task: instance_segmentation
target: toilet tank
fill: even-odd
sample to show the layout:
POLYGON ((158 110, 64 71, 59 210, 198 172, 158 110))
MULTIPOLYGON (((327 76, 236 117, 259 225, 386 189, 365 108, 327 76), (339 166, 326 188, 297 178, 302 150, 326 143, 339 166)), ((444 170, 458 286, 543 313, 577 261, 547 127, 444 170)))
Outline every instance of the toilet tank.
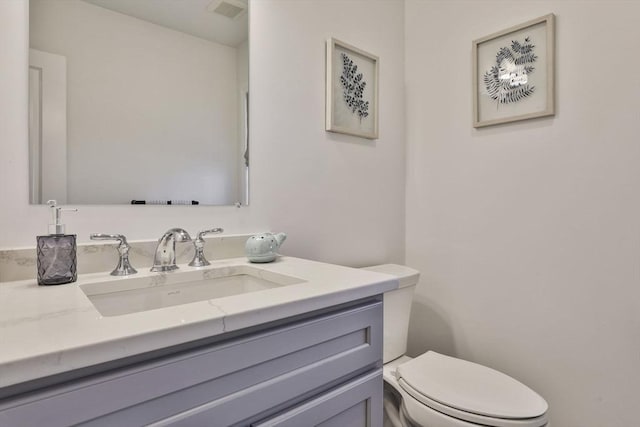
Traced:
POLYGON ((399 289, 386 292, 383 296, 384 304, 384 319, 383 328, 384 332, 383 351, 383 363, 386 363, 399 357, 405 354, 407 349, 407 339, 410 314, 413 294, 419 278, 419 271, 405 266, 393 264, 386 264, 362 268, 367 270, 392 275, 399 279, 399 289))

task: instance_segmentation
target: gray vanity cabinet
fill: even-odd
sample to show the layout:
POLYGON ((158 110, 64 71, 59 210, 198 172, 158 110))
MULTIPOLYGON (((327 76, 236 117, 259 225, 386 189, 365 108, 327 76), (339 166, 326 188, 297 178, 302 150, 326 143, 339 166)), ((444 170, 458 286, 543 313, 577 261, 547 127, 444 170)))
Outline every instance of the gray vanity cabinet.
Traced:
POLYGON ((376 298, 270 324, 268 328, 254 329, 222 339, 144 360, 78 378, 63 377, 57 384, 0 400, 0 426, 63 426, 74 425, 97 426, 253 426, 257 427, 286 426, 368 426, 377 427, 382 425, 382 302, 376 298))

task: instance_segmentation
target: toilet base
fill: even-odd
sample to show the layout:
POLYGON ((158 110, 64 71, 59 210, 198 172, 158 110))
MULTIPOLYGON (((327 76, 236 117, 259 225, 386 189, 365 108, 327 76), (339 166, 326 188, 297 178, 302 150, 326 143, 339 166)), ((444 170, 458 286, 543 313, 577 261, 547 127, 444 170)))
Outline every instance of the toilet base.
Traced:
POLYGON ((384 409, 383 427, 422 427, 412 422, 409 418, 405 409, 402 405, 402 398, 393 387, 386 383, 384 385, 383 405, 384 409))
MULTIPOLYGON (((384 427, 481 427, 480 425, 457 419, 441 413, 415 402, 412 398, 402 391, 399 390, 385 379, 384 402, 384 427), (406 408, 406 405, 415 405, 417 408, 406 408), (409 416, 410 412, 414 414, 414 417, 409 416)), ((399 387, 394 378, 393 382, 399 387)))

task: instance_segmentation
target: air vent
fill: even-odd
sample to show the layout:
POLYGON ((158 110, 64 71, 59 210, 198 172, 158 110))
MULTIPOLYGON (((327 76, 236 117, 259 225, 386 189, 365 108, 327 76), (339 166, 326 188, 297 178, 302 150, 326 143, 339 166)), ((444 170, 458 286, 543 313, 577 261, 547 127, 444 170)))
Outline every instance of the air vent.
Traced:
POLYGON ((242 16, 247 10, 247 2, 242 0, 213 0, 207 8, 208 11, 214 13, 224 16, 231 19, 236 19, 242 16))

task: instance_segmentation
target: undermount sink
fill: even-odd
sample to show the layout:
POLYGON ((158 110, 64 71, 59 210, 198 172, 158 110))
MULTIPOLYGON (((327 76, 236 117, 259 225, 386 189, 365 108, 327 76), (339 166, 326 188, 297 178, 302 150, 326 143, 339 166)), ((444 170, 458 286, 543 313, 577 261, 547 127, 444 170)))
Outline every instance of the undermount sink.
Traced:
POLYGON ((81 284, 80 288, 100 313, 104 316, 115 316, 179 305, 236 295, 256 292, 279 287, 303 283, 302 279, 273 272, 247 265, 239 265, 195 270, 153 274, 140 277, 129 277, 120 279, 81 284))

